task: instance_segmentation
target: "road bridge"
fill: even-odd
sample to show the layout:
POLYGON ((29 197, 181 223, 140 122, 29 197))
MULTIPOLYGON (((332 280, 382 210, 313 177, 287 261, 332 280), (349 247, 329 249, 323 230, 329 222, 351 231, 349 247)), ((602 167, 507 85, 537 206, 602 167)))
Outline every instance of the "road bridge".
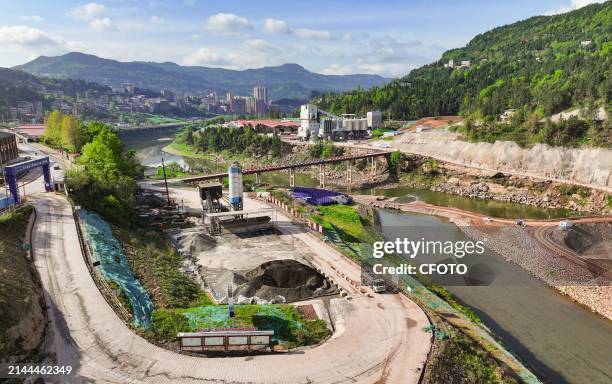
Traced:
MULTIPOLYGON (((295 169, 300 168, 319 165, 319 182, 321 187, 325 188, 325 164, 342 162, 346 162, 347 166, 347 183, 352 185, 352 171, 353 165, 356 160, 367 159, 372 159, 372 167, 375 172, 376 168, 375 157, 386 157, 390 155, 391 151, 376 151, 376 152, 334 157, 323 159, 310 160, 297 163, 283 164, 278 164, 261 167, 244 169, 242 174, 247 175, 254 174, 256 177, 256 182, 259 183, 261 173, 278 171, 283 170, 289 170, 290 184, 291 188, 295 186, 295 169)), ((211 180, 222 180, 228 176, 228 172, 221 172, 207 175, 195 176, 171 180, 171 181, 189 183, 211 180)))
POLYGON ((118 127, 119 131, 134 131, 149 130, 164 129, 177 128, 175 129, 181 128, 189 124, 193 123, 197 123, 200 121, 193 121, 191 122, 183 122, 163 124, 154 125, 130 126, 129 127, 123 126, 118 127))

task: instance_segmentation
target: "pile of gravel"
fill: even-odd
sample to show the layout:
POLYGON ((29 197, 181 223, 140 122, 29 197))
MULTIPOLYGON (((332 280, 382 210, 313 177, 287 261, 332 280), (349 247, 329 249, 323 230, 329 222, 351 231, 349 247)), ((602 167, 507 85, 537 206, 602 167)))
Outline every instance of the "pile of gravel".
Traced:
POLYGON ((201 252, 209 250, 216 246, 216 239, 200 231, 195 232, 188 233, 183 237, 178 239, 178 243, 180 248, 186 251, 192 255, 196 255, 201 252))
POLYGON ((244 274, 245 282, 237 287, 234 292, 237 303, 279 303, 299 301, 325 295, 338 294, 338 289, 316 270, 295 260, 286 259, 267 262, 244 274))

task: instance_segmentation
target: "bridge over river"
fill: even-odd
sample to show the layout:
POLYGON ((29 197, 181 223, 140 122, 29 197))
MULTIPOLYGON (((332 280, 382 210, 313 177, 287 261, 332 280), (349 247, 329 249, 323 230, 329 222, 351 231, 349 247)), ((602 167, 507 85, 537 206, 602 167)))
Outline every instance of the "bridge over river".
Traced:
MULTIPOLYGON (((342 162, 346 162, 347 166, 347 182, 350 186, 352 182, 352 173, 353 165, 356 160, 367 159, 372 159, 371 166, 376 171, 376 163, 375 158, 380 157, 388 157, 392 151, 376 151, 374 152, 334 157, 305 161, 297 163, 279 164, 261 167, 244 169, 242 174, 247 175, 254 174, 256 177, 256 182, 259 183, 261 173, 278 171, 283 170, 289 170, 290 184, 291 188, 295 186, 295 169, 319 165, 319 182, 321 187, 325 188, 325 164, 342 162)), ((168 181, 190 183, 211 180, 222 180, 229 175, 226 172, 175 179, 168 181)))

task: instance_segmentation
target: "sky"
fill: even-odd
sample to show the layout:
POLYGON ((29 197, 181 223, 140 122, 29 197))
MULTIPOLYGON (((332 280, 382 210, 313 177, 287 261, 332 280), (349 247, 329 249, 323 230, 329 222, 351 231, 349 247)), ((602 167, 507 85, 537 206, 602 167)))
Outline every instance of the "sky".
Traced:
POLYGON ((403 76, 412 69, 437 60, 445 50, 463 46, 476 35, 493 28, 537 15, 550 15, 569 11, 600 0, 383 0, 283 0, 225 0, 221 1, 195 0, 97 0, 93 2, 65 0, 43 1, 24 1, 0 0, 0 66, 9 67, 25 63, 41 55, 51 56, 77 51, 122 61, 170 61, 178 64, 241 69, 297 63, 312 71, 327 74, 371 73, 389 77, 403 76))

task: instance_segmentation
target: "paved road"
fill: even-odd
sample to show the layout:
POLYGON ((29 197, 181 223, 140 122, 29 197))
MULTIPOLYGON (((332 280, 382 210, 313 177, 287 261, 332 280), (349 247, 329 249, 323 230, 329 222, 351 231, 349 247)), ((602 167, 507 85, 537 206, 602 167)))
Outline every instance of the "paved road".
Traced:
MULTIPOLYGON (((31 198, 39 216, 34 228, 33 248, 35 252, 35 264, 41 276, 49 309, 49 334, 45 350, 57 354, 58 363, 72 365, 77 375, 70 380, 62 379, 56 382, 149 383, 235 382, 239 383, 372 383, 384 381, 388 383, 416 383, 430 347, 429 335, 421 330, 428 322, 424 314, 414 303, 398 295, 377 295, 372 298, 361 294, 354 294, 352 300, 336 299, 332 304, 338 314, 337 327, 332 339, 320 346, 290 353, 229 358, 206 358, 185 356, 154 346, 136 334, 119 319, 101 295, 89 274, 78 244, 76 229, 70 206, 63 196, 51 194, 39 194, 31 198)), ((323 256, 322 264, 337 261, 323 256)), ((341 267, 351 268, 350 263, 341 267)))

